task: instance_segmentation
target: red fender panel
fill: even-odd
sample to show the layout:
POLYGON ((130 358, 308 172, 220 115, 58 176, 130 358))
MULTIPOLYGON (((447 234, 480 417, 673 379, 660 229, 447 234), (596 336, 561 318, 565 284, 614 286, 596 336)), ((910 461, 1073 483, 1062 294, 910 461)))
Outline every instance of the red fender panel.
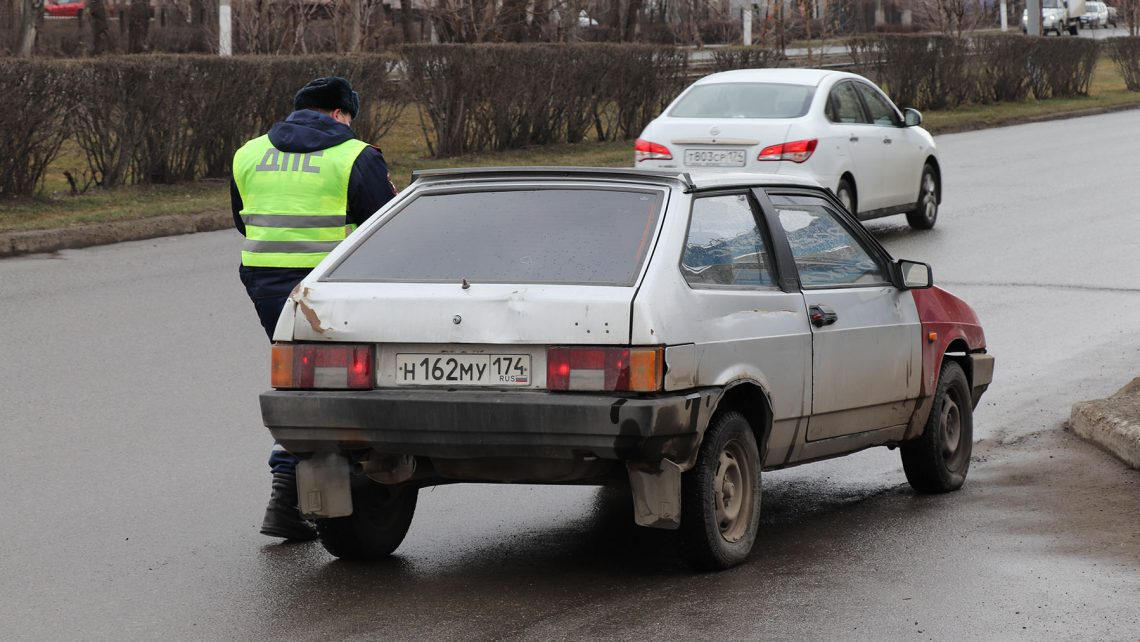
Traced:
POLYGON ((973 309, 961 299, 938 287, 911 290, 922 329, 923 366, 922 397, 933 394, 942 358, 951 342, 962 338, 972 352, 986 347, 984 332, 973 309), (929 340, 930 333, 937 333, 937 338, 933 342, 929 340))

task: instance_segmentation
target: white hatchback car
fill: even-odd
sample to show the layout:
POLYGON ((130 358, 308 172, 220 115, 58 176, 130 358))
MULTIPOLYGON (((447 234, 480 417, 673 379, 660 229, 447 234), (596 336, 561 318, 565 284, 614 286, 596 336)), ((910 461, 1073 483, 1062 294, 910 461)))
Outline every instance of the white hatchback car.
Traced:
POLYGON ((634 146, 636 168, 714 171, 750 171, 811 178, 834 191, 842 203, 862 220, 904 213, 911 227, 929 230, 935 223, 942 197, 942 177, 933 137, 920 126, 923 116, 911 108, 901 113, 884 93, 864 77, 846 72, 810 69, 748 69, 712 74, 691 85, 646 127, 634 146))
POLYGON ((965 302, 932 285, 928 266, 892 258, 828 191, 806 179, 754 174, 704 174, 585 168, 506 168, 427 171, 334 250, 294 291, 274 330, 272 390, 261 395, 263 419, 278 443, 303 459, 296 469, 302 513, 315 518, 323 545, 338 557, 370 559, 385 556, 399 546, 411 522, 419 488, 454 482, 618 484, 628 492, 637 524, 680 530, 681 553, 700 568, 726 568, 747 558, 759 526, 761 470, 792 466, 881 445, 900 447, 906 478, 920 492, 948 492, 961 486, 969 469, 973 409, 991 381, 993 365, 978 318, 965 302))

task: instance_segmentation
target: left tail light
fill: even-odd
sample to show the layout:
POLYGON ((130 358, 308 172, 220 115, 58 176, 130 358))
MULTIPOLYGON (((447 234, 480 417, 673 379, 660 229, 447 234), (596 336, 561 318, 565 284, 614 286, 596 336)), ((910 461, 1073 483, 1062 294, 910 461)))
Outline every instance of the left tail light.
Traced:
POLYGON ((664 366, 663 348, 585 347, 549 347, 547 351, 547 390, 576 391, 609 391, 652 392, 662 390, 664 366))
POLYGON ((797 163, 802 163, 809 159, 817 147, 818 139, 806 139, 769 146, 762 149, 757 158, 758 161, 789 161, 797 163))
POLYGON ((664 145, 638 138, 635 142, 635 161, 640 162, 646 160, 672 160, 673 157, 669 149, 664 145))
POLYGON ((272 345, 271 386, 278 389, 371 389, 373 385, 374 346, 359 344, 303 344, 279 343, 272 345))

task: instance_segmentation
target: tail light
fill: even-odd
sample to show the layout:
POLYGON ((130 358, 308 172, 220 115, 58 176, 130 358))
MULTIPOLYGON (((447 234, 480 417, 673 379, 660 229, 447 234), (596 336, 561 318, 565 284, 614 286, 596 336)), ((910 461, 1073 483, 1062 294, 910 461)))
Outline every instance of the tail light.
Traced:
POLYGON ((817 146, 818 139, 805 139, 766 147, 762 149, 757 158, 758 161, 789 161, 801 163, 809 159, 817 146))
POLYGON ((648 141, 639 138, 635 142, 634 150, 636 163, 646 160, 672 160, 673 158, 669 149, 665 146, 658 143, 648 141))
POLYGON ((556 347, 547 349, 547 389, 552 390, 575 391, 610 391, 653 392, 661 389, 663 382, 663 348, 556 347))
POLYGON ((272 346, 271 386, 280 389, 371 389, 373 385, 373 347, 369 345, 341 344, 299 344, 279 343, 272 346))

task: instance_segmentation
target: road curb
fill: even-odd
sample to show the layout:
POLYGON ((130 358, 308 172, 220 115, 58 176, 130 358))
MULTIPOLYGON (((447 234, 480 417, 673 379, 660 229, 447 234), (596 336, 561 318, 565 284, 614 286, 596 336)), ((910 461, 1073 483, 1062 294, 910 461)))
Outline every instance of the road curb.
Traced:
POLYGON ((927 128, 932 135, 940 135, 978 131, 995 128, 1077 118, 1140 109, 1140 101, 1137 102, 1110 106, 1024 116, 1020 116, 1005 118, 996 122, 988 123, 981 127, 967 125, 927 128))
POLYGON ((0 233, 0 258, 26 254, 54 252, 60 250, 110 244, 119 242, 218 230, 233 226, 232 214, 226 210, 182 215, 167 215, 131 220, 86 224, 55 229, 0 233))
POLYGON ((1119 458, 1131 467, 1140 470, 1140 377, 1134 379, 1109 398, 1075 403, 1072 408, 1069 428, 1075 434, 1102 447, 1119 458))

